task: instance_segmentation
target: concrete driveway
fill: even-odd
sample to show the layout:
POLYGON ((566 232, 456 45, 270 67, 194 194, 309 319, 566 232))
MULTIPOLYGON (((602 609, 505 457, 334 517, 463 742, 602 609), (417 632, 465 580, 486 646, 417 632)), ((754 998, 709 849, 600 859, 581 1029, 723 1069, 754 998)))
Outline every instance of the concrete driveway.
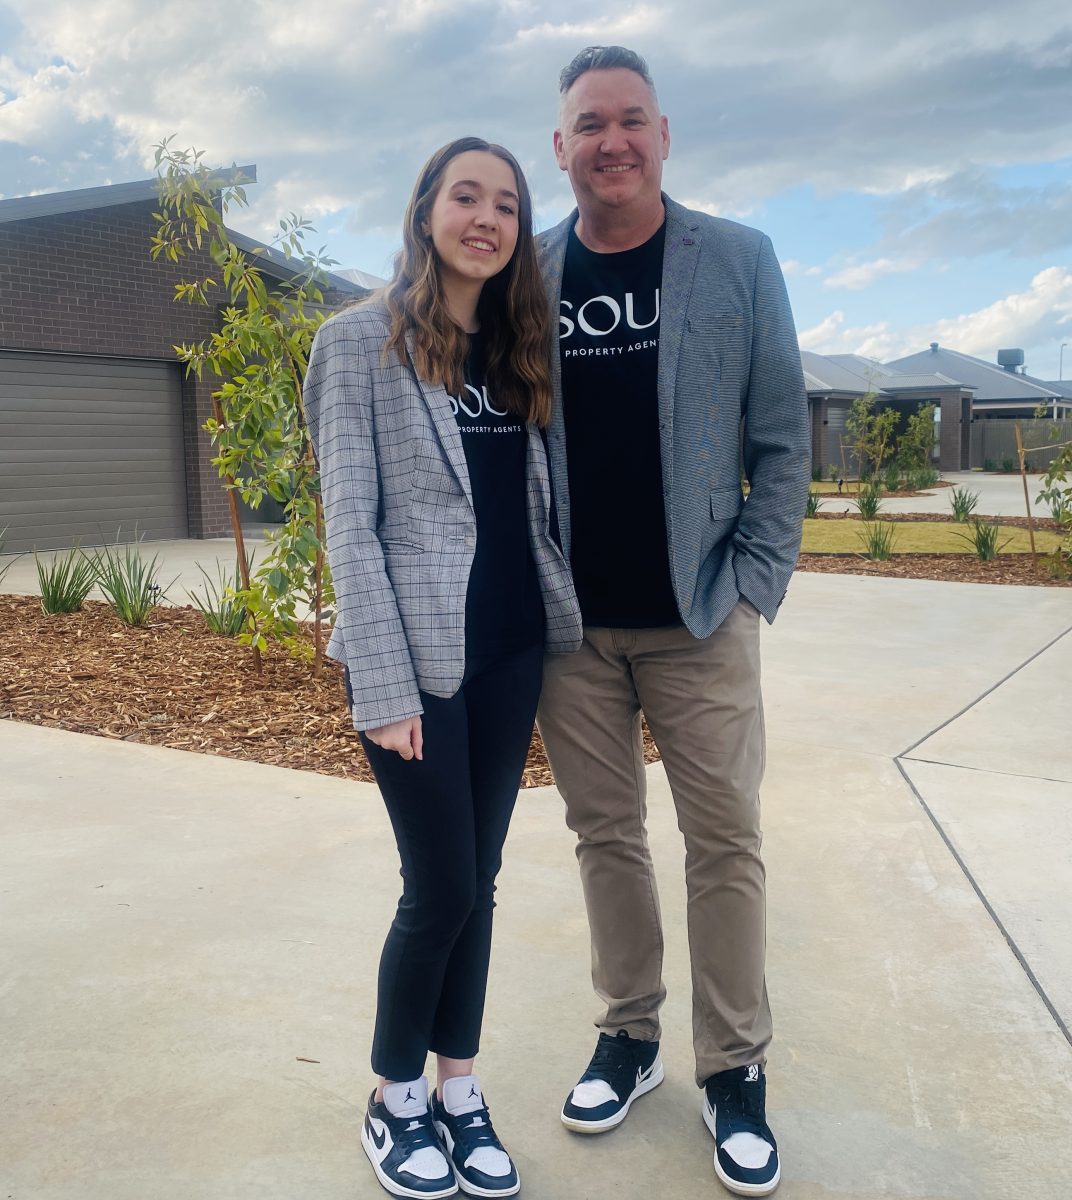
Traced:
MULTIPOLYGON (((1072 1086, 1072 744, 1072 591, 802 574, 764 643, 769 744, 763 815, 769 882, 769 983, 777 1029, 770 1061, 770 1115, 783 1152, 784 1200, 907 1198, 938 1200, 1067 1200, 1072 1184, 1068 1153, 1072 1086)), ((377 956, 399 887, 390 830, 375 788, 309 774, 0 722, 0 1113, 0 1196, 18 1200, 364 1200, 382 1196, 357 1143, 360 1118, 371 1082, 368 1060, 377 956)), ((503 869, 485 1037, 479 1067, 501 1132, 519 1161, 525 1196, 538 1200, 706 1200, 721 1195, 692 1077, 681 843, 661 766, 649 768, 651 827, 667 926, 666 1084, 638 1104, 621 1130, 595 1139, 568 1134, 556 1113, 594 1044, 586 930, 570 837, 552 788, 522 793, 503 869)))
MULTIPOLYGON (((1026 508, 1022 478, 1018 475, 1003 475, 972 471, 964 472, 944 472, 941 479, 952 486, 934 489, 931 493, 915 497, 887 499, 883 500, 883 511, 892 513, 911 512, 939 512, 945 514, 951 513, 950 494, 952 487, 960 487, 973 492, 979 497, 974 514, 981 516, 1026 516, 1026 508)), ((1030 497, 1033 516, 1050 517, 1049 509, 1035 502, 1041 487, 1041 475, 1028 475, 1028 493, 1030 497)))
MULTIPOLYGON (((236 555, 234 539, 228 537, 201 540, 183 539, 139 542, 139 549, 144 561, 159 560, 159 584, 166 589, 166 603, 181 605, 190 604, 189 591, 196 589, 203 594, 205 581, 198 566, 203 567, 214 583, 218 582, 218 569, 230 574, 236 569, 236 555)), ((35 595, 40 593, 36 562, 32 552, 19 555, 0 555, 0 593, 35 595), (4 575, 5 564, 10 568, 4 575)), ((246 539, 247 553, 254 555, 254 563, 262 559, 266 543, 256 537, 246 539)), ((56 552, 49 551, 39 557, 49 563, 56 552)), ((90 593, 91 598, 104 599, 97 588, 90 593)), ((87 552, 98 548, 86 547, 87 552)), ((119 554, 125 547, 119 546, 119 554)))

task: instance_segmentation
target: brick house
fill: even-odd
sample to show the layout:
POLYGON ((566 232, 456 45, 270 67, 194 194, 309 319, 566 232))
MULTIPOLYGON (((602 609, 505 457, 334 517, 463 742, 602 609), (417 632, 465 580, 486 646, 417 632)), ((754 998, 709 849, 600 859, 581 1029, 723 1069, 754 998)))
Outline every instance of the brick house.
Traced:
POLYGON ((937 444, 939 469, 951 472, 966 469, 969 464, 973 389, 939 372, 910 372, 859 355, 847 354, 825 355, 804 351, 801 356, 811 419, 813 467, 825 474, 832 464, 854 475, 858 467, 845 442, 846 420, 853 401, 869 393, 875 393, 877 409, 893 408, 899 412, 903 428, 908 416, 927 404, 935 404, 939 413, 937 444))
MULTIPOLYGON (((175 302, 174 284, 202 270, 194 255, 179 264, 150 260, 158 182, 151 180, 0 201, 0 531, 7 527, 5 550, 49 549, 132 538, 135 530, 149 539, 217 536, 230 532, 227 504, 203 424, 212 412, 211 394, 220 381, 186 376, 172 349, 177 343, 202 341, 219 327, 218 309, 175 302)), ((330 275, 324 302, 334 306, 366 294, 366 290, 339 275, 330 275)), ((295 273, 282 255, 264 254, 259 262, 266 275, 284 281, 295 273)), ((232 232, 234 241, 248 250, 258 243, 232 232)), ((255 181, 255 167, 242 167, 242 174, 255 181)))

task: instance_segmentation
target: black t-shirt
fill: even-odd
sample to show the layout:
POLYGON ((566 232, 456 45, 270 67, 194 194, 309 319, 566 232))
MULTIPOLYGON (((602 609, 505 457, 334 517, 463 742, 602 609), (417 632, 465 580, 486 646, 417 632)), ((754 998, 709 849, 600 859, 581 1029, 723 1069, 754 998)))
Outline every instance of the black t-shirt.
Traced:
POLYGON ((585 624, 633 629, 679 624, 680 616, 671 584, 661 469, 657 385, 660 297, 665 225, 645 244, 624 252, 599 254, 586 248, 572 231, 568 241, 562 285, 559 336, 570 499, 571 563, 585 624))
POLYGON ((526 485, 527 428, 522 418, 496 410, 484 382, 485 341, 479 333, 471 336, 462 396, 450 398, 462 438, 473 497, 477 528, 477 543, 466 596, 465 635, 467 656, 523 649, 542 641, 545 614, 530 545, 526 485))

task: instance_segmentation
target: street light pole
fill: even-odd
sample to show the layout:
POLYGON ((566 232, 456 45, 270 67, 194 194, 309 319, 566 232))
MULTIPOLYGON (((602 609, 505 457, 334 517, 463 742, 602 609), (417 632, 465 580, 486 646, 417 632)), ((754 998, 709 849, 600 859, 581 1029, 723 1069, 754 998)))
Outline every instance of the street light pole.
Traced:
POLYGON ((1060 345, 1059 360, 1059 381, 1063 380, 1063 356, 1064 350, 1068 344, 1067 342, 1060 345))

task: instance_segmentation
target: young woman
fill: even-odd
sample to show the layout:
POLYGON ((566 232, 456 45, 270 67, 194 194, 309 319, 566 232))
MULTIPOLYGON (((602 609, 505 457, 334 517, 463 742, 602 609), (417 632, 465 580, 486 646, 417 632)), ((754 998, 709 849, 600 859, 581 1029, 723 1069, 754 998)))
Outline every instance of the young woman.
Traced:
POLYGON ((550 495, 547 463, 539 428, 550 416, 549 315, 532 245, 531 202, 521 170, 506 149, 465 137, 436 151, 421 172, 407 210, 394 279, 380 296, 330 318, 316 336, 305 385, 305 405, 320 467, 338 615, 327 653, 345 664, 351 710, 388 809, 402 863, 403 893, 381 957, 372 1065, 379 1078, 363 1123, 362 1144, 382 1185, 396 1196, 446 1197, 458 1189, 482 1197, 512 1196, 520 1187, 517 1171, 495 1133, 472 1065, 478 1049, 490 952, 494 883, 533 728, 544 650, 570 652, 581 642, 580 616, 568 569, 548 529, 550 495), (428 1052, 436 1054, 437 1086, 430 1099, 423 1073, 428 1052))

